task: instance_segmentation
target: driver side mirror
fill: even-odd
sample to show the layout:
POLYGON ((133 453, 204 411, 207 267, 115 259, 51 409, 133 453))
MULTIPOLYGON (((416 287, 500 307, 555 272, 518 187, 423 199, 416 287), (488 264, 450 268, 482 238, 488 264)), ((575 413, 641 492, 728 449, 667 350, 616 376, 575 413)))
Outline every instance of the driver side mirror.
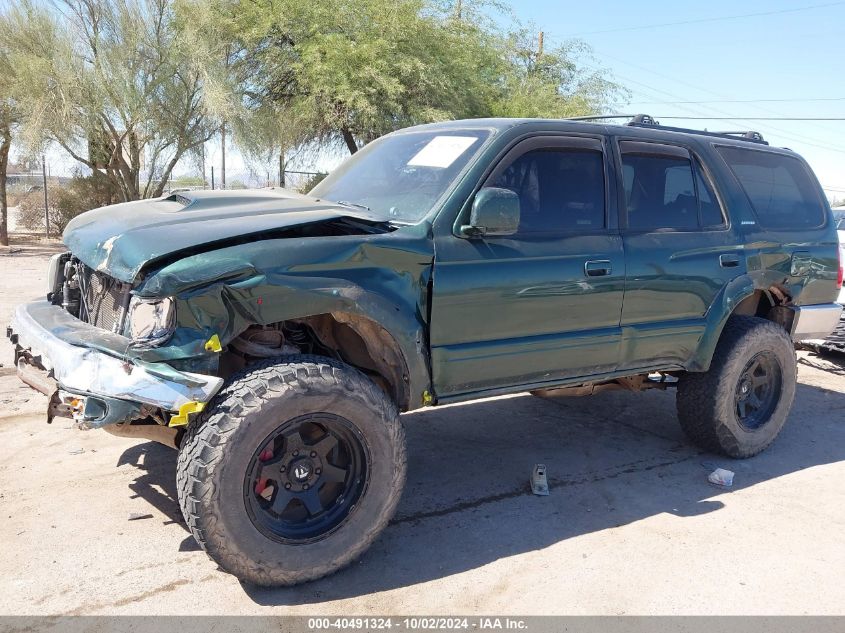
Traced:
POLYGON ((494 187, 484 187, 476 194, 471 210, 469 224, 460 227, 460 233, 467 237, 505 236, 512 235, 517 232, 520 220, 520 203, 518 195, 512 190, 494 187))

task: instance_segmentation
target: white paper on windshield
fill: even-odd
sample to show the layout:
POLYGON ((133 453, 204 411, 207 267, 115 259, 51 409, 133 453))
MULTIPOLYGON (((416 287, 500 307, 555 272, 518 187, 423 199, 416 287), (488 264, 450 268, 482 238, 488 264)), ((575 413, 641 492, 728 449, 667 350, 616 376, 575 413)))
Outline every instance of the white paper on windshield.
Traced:
POLYGON ((473 144, 478 139, 474 137, 452 136, 436 136, 419 151, 407 164, 413 166, 447 168, 473 144))

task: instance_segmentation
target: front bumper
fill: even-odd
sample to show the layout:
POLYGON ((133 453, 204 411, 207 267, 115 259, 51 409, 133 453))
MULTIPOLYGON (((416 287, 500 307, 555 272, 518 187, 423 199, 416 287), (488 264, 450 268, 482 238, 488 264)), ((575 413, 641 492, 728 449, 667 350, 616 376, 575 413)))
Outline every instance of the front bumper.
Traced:
POLYGON ((107 401, 114 400, 176 412, 184 405, 193 402, 205 403, 219 390, 223 381, 219 377, 176 371, 170 365, 122 359, 93 347, 106 338, 113 347, 116 342, 124 343, 122 349, 129 349, 131 340, 100 329, 80 321, 61 308, 44 300, 18 306, 7 332, 8 337, 15 346, 18 371, 24 381, 45 393, 53 380, 58 389, 83 396, 98 396, 107 401), (27 374, 33 367, 45 371, 46 375, 35 385, 27 374), (87 340, 92 347, 83 346, 87 340))
POLYGON ((834 331, 838 325, 844 307, 836 303, 793 307, 794 316, 792 324, 792 337, 794 341, 807 341, 817 339, 824 339, 834 331))

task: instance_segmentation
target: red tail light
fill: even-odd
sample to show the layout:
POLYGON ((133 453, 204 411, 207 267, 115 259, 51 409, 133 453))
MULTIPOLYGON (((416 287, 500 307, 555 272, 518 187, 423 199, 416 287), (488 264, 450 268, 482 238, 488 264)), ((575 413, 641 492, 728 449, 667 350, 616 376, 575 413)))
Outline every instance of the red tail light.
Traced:
POLYGON ((840 246, 839 253, 839 265, 837 281, 837 287, 841 289, 843 285, 843 268, 845 267, 845 263, 843 253, 845 253, 845 249, 840 246))

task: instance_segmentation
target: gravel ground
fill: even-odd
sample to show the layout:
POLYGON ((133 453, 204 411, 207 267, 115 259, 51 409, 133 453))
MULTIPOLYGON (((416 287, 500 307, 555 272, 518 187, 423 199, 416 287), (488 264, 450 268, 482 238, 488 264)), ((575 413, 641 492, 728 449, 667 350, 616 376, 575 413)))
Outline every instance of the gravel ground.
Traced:
MULTIPOLYGON (((0 614, 765 614, 845 614, 845 504, 841 493, 845 472, 845 362, 799 353, 799 389, 790 421, 778 441, 766 453, 747 461, 731 461, 698 451, 685 440, 676 423, 673 393, 609 393, 591 398, 549 401, 523 395, 426 410, 404 416, 409 442, 409 480, 396 519, 360 562, 332 577, 293 589, 256 590, 217 569, 187 532, 174 496, 175 452, 155 444, 113 437, 101 431, 75 431, 67 419, 46 425, 46 399, 0 369, 0 614), (547 465, 552 490, 549 497, 532 497, 526 484, 534 463, 547 465), (706 476, 717 465, 736 471, 734 487, 726 491, 707 484, 706 476)), ((41 293, 47 257, 58 247, 31 243, 15 255, 0 254, 0 323, 7 321, 15 304, 41 293)), ((0 361, 12 364, 8 344, 0 361)))

